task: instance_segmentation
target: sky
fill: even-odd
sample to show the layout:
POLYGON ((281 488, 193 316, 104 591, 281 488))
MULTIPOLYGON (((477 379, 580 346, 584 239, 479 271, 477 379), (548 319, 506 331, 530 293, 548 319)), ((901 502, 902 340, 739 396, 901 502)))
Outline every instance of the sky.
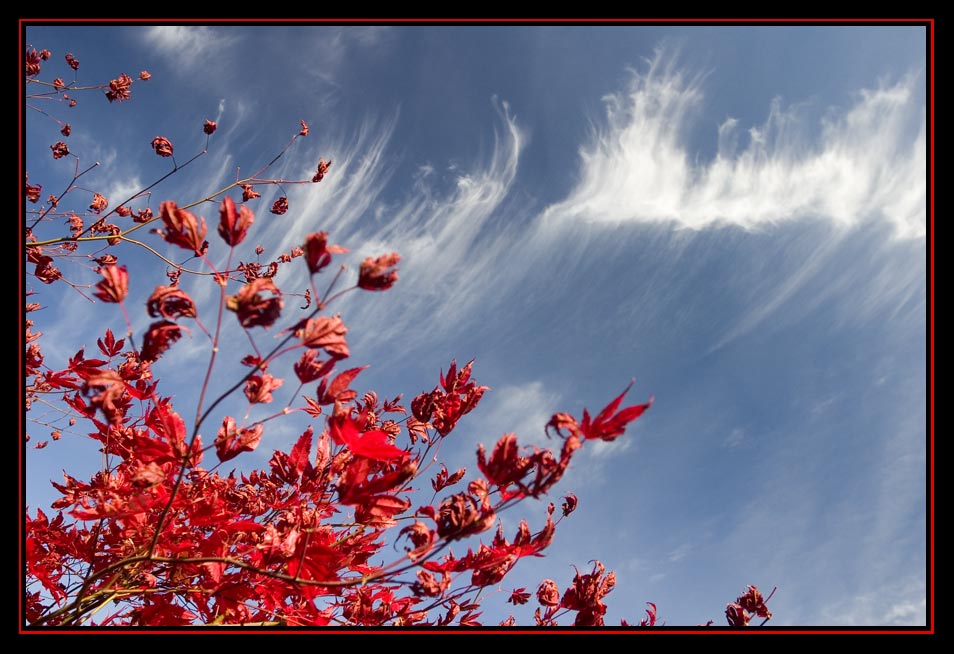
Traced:
MULTIPOLYGON (((267 213, 280 188, 261 185, 251 239, 273 257, 320 229, 348 248, 351 275, 363 257, 396 250, 402 257, 399 282, 387 293, 349 294, 335 308, 350 327, 351 364, 370 365, 353 387, 408 399, 433 387, 442 368, 474 359, 474 379, 492 389, 442 447, 446 465, 476 473, 475 448, 515 431, 521 444, 547 446, 542 427, 554 412, 598 411, 635 378, 629 404, 655 397, 654 406, 615 443, 586 444, 552 498, 575 492, 581 507, 561 524, 546 557, 520 565, 483 604, 489 621, 507 618, 509 590, 551 577, 564 587, 596 558, 618 574, 605 623, 637 622, 650 601, 668 625, 722 624, 724 607, 750 583, 771 591, 772 625, 855 626, 926 624, 927 252, 925 28, 916 26, 69 26, 30 26, 26 43, 54 51, 48 69, 66 77, 65 51, 81 60, 77 81, 87 85, 148 69, 153 79, 133 84, 131 101, 120 104, 87 94, 73 110, 43 108, 73 125, 70 150, 102 165, 82 185, 112 198, 128 197, 170 169, 148 146, 156 134, 170 138, 180 163, 204 147, 203 120, 219 123, 206 155, 154 189, 148 204, 192 202, 267 163, 306 120, 311 128, 269 172, 274 178, 309 179, 320 156, 334 161, 323 183, 284 187, 291 209, 282 217, 267 213)), ((43 333, 47 362, 64 361, 83 343, 91 352, 104 327, 126 331, 119 312, 93 320, 88 300, 64 284, 46 286, 26 278, 46 308, 32 316, 43 333)), ((27 502, 46 509, 64 466, 99 465, 82 433, 65 430, 63 440, 27 454, 27 502)), ((197 329, 153 368, 181 414, 189 415, 207 345, 197 329)), ((29 176, 51 190, 69 182, 74 164, 48 156, 60 126, 37 112, 27 112, 26 137, 29 176)), ((116 248, 143 303, 155 284, 156 260, 126 245, 116 248)), ((292 420, 273 430, 245 464, 265 466, 273 448, 289 448, 302 427, 292 420)), ((501 517, 510 535, 522 515, 542 526, 545 503, 532 503, 501 517)), ((305 266, 288 265, 276 279, 283 290, 307 287, 305 266)), ((183 276, 182 285, 200 305, 215 293, 208 281, 183 276)), ((88 265, 63 263, 63 273, 79 285, 97 281, 88 265)), ((229 361, 216 370, 217 382, 245 373, 229 361)), ((180 260, 180 250, 144 234, 157 251, 180 260)), ((141 332, 151 319, 133 309, 133 327, 141 332)), ((41 426, 27 425, 35 441, 47 437, 41 426)), ((214 206, 198 212, 215 225, 214 206)))

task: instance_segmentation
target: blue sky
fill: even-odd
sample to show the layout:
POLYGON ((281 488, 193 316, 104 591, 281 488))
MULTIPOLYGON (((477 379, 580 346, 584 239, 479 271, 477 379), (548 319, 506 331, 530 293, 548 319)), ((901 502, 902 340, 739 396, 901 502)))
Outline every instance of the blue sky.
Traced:
MULTIPOLYGON (((493 389, 443 447, 447 464, 475 471, 474 449, 514 430, 522 443, 543 445, 543 425, 553 412, 601 408, 635 377, 632 402, 656 396, 654 407, 617 442, 584 448, 558 490, 578 494, 581 508, 563 523, 547 556, 517 569, 485 606, 491 618, 506 618, 508 590, 552 577, 563 586, 595 557, 618 573, 606 624, 637 620, 650 600, 668 624, 723 623, 722 610, 748 583, 779 588, 771 603, 775 625, 918 625, 926 621, 925 524, 926 325, 925 30, 921 27, 148 27, 59 27, 28 28, 27 43, 54 51, 49 70, 68 77, 61 55, 71 50, 81 62, 77 81, 90 84, 149 69, 153 80, 132 85, 132 101, 121 106, 87 94, 69 114, 71 151, 103 166, 83 184, 111 198, 127 197, 169 168, 148 147, 157 133, 170 138, 180 161, 203 147, 202 120, 218 121, 209 154, 153 191, 151 207, 171 198, 184 205, 263 165, 306 120, 313 130, 273 170, 274 177, 309 178, 319 157, 335 160, 323 183, 287 188, 291 210, 281 217, 267 213, 279 189, 262 186, 251 239, 274 257, 320 228, 353 251, 350 261, 396 249, 403 257, 399 283, 389 293, 349 295, 336 307, 348 325, 353 364, 373 363, 354 386, 408 398, 432 387, 442 366, 475 358, 474 378, 493 389)), ((64 361, 82 343, 93 349, 102 325, 76 324, 89 302, 64 285, 42 286, 27 278, 47 309, 36 317, 48 361, 64 361)), ((96 466, 86 438, 67 432, 61 441, 28 453, 30 507, 49 505, 64 459, 96 466)), ((181 413, 189 416, 203 339, 197 330, 154 368, 181 413)), ((50 159, 47 147, 59 137, 52 121, 32 112, 26 119, 29 176, 51 190, 68 181, 73 164, 50 159)), ((132 292, 146 298, 158 280, 135 277, 157 263, 123 245, 116 252, 130 267, 132 292)), ((273 448, 287 448, 302 429, 293 420, 273 431, 248 463, 264 466, 273 448)), ((277 280, 283 289, 306 288, 305 266, 285 266, 277 280)), ((212 296, 211 286, 184 276, 182 285, 199 301, 212 296)), ((64 274, 80 284, 96 281, 88 268, 63 264, 64 274)), ((150 244, 174 258, 182 252, 149 235, 150 244)), ((240 371, 230 363, 215 373, 224 381, 240 371)), ((133 327, 145 328, 149 316, 133 309, 133 327)), ((540 523, 544 505, 525 509, 540 523)), ((503 515, 509 533, 519 515, 503 515)), ((125 331, 118 311, 112 329, 125 331)), ((200 212, 214 225, 215 209, 200 212)))

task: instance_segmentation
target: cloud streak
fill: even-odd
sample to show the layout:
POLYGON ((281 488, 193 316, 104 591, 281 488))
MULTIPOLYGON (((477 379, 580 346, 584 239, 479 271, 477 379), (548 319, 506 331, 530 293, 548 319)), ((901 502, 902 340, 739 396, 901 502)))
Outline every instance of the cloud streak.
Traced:
POLYGON ((203 26, 162 25, 151 27, 145 30, 144 41, 157 53, 168 58, 179 68, 185 71, 190 71, 206 65, 208 59, 221 56, 222 50, 235 44, 239 38, 234 32, 203 26))
POLYGON ((882 83, 877 88, 860 91, 849 109, 831 109, 817 129, 808 129, 798 107, 785 107, 779 99, 772 102, 766 121, 742 134, 737 119, 727 118, 718 129, 718 152, 712 161, 698 164, 687 140, 691 119, 703 100, 702 77, 690 78, 675 67, 674 57, 659 49, 645 72, 634 72, 629 90, 607 96, 605 124, 595 128, 589 142, 580 148, 581 177, 575 189, 563 201, 549 207, 543 217, 550 221, 673 223, 679 227, 694 229, 730 225, 750 230, 800 218, 821 219, 840 227, 851 227, 863 221, 884 220, 892 224, 898 237, 913 238, 925 235, 925 108, 915 92, 919 76, 910 74, 894 84, 882 83))
MULTIPOLYGON (((347 322, 363 325, 362 333, 378 342, 400 342, 405 349, 428 342, 428 333, 413 327, 422 320, 438 321, 445 330, 457 325, 495 289, 477 280, 489 279, 499 263, 497 252, 509 246, 506 232, 492 233, 486 226, 497 215, 512 186, 524 138, 505 102, 495 104, 501 121, 490 157, 466 170, 451 171, 452 187, 445 191, 437 190, 424 170, 403 197, 387 200, 383 194, 398 164, 386 151, 399 116, 364 122, 358 132, 323 146, 320 155, 333 160, 332 171, 321 184, 310 185, 296 201, 291 222, 262 242, 270 252, 288 251, 302 242, 305 233, 327 230, 331 242, 358 248, 340 259, 354 265, 363 258, 397 250, 402 258, 398 287, 388 293, 345 297, 331 309, 342 312, 347 322)), ((283 271, 283 286, 306 288, 308 276, 301 265, 283 271)), ((279 170, 276 174, 301 177, 304 172, 279 170)), ((263 194, 264 207, 272 197, 263 194)), ((319 293, 327 281, 318 281, 319 293)))

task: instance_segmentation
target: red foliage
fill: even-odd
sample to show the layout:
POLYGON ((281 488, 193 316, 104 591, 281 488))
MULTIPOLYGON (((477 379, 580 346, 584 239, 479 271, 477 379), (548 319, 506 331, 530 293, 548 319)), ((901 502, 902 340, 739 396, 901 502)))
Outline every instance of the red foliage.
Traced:
POLYGON ((68 155, 69 153, 69 149, 66 143, 59 141, 54 144, 50 146, 52 153, 54 159, 59 159, 68 155))
POLYGON ((260 193, 256 192, 251 184, 242 184, 243 196, 243 202, 247 202, 248 200, 260 197, 260 193))
POLYGON ((151 317, 162 317, 168 319, 177 319, 183 317, 195 318, 197 314, 193 300, 183 291, 177 287, 160 285, 156 287, 153 293, 147 301, 147 311, 151 317))
POLYGON ((225 196, 220 207, 220 220, 218 228, 218 233, 229 246, 236 246, 244 240, 248 230, 254 222, 254 215, 245 205, 238 209, 231 197, 225 196))
POLYGON ((42 185, 31 185, 27 182, 25 186, 25 194, 27 198, 30 202, 35 203, 39 201, 39 198, 42 191, 42 185))
POLYGON ((255 278, 249 283, 242 287, 238 294, 227 298, 226 307, 236 313, 242 326, 248 328, 255 326, 268 327, 278 319, 283 305, 280 292, 270 278, 255 278))
POLYGON ((160 217, 167 230, 164 235, 167 242, 172 243, 188 250, 192 250, 197 255, 201 255, 204 251, 206 244, 204 240, 207 232, 207 228, 204 218, 198 218, 190 212, 184 209, 179 209, 176 203, 172 201, 167 201, 160 204, 160 217))
POLYGON ((42 57, 38 55, 35 49, 32 48, 26 52, 25 59, 25 73, 27 77, 33 77, 39 74, 41 69, 40 61, 42 57))
POLYGON ((327 234, 322 231, 314 233, 307 234, 303 249, 309 271, 312 275, 317 273, 330 264, 332 258, 332 254, 343 253, 348 253, 347 249, 337 245, 327 246, 327 234))
POLYGON ((106 92, 106 96, 109 102, 117 101, 121 102, 130 99, 130 88, 133 82, 132 78, 124 73, 118 78, 110 81, 109 88, 106 92))
POLYGON ((358 281, 358 287, 365 290, 378 291, 390 289, 398 279, 398 274, 395 267, 400 260, 400 256, 395 252, 375 258, 368 257, 361 264, 358 281))
POLYGON ((151 143, 152 148, 155 150, 156 154, 162 157, 169 157, 173 155, 173 147, 171 143, 167 138, 160 136, 156 136, 151 143))
POLYGON ((287 212, 289 207, 287 198, 283 196, 284 197, 280 197, 274 202, 270 212, 277 215, 282 215, 287 212))
POLYGON ((101 213, 108 205, 107 199, 102 195, 98 193, 94 193, 93 199, 88 208, 93 212, 97 214, 101 213))
MULTIPOLYGON (((63 413, 35 449, 53 453, 61 441, 88 437, 102 454, 103 466, 84 481, 65 472, 50 517, 39 508, 25 513, 25 623, 33 626, 338 625, 480 625, 482 589, 500 586, 523 557, 543 555, 562 521, 579 508, 576 494, 565 493, 560 516, 552 502, 537 532, 523 519, 509 541, 497 515, 530 497, 543 497, 561 480, 577 450, 592 440, 613 441, 653 403, 618 408, 629 387, 595 416, 556 413, 545 427, 564 439, 556 449, 520 448, 516 434, 504 434, 488 454, 482 444, 476 451, 477 474, 432 468, 439 446, 490 389, 471 380, 473 360, 458 370, 455 360, 432 388, 414 395, 409 406, 352 388, 367 365, 335 369, 350 353, 344 319, 326 311, 341 272, 331 280, 327 297, 318 297, 317 288, 284 290, 305 299, 296 316, 285 316, 284 294, 275 280, 279 268, 302 256, 311 281, 348 249, 330 244, 324 231, 305 234, 303 244, 267 263, 261 247, 241 249, 255 217, 226 194, 240 188, 244 202, 259 196, 253 185, 280 181, 249 176, 205 197, 181 199, 188 207, 220 201, 218 231, 226 246, 208 244, 206 221, 169 199, 159 202, 158 219, 149 204, 149 185, 86 228, 82 204, 50 209, 75 200, 77 184, 46 207, 30 208, 25 256, 42 284, 67 282, 53 261, 87 254, 101 277, 94 284, 68 283, 120 308, 101 305, 95 319, 125 319, 128 337, 117 339, 109 328, 96 341, 100 358, 87 358, 82 347, 62 366, 41 351, 41 332, 31 331, 42 303, 30 302, 24 341, 26 411, 38 401, 63 413), (153 372, 167 365, 195 371, 201 386, 196 397, 180 390, 174 401, 197 406, 181 416, 153 372), (179 264, 140 242, 125 234, 157 220, 153 233, 188 252, 179 264), (289 448, 276 447, 261 466, 263 445, 278 445, 271 428, 293 413, 308 424, 289 448), (140 264, 130 281, 125 248, 102 252, 125 241, 123 247, 159 257, 154 280, 140 264), (175 321, 194 319, 193 347, 206 349, 200 357, 169 349, 188 332, 175 321), (156 321, 136 331, 125 310, 138 303, 156 321), (188 294, 178 284, 181 274, 198 276, 213 292, 188 294), (242 339, 221 336, 227 309, 236 314, 242 339), (220 374, 222 361, 248 366, 228 380, 220 374), (221 465, 244 455, 242 472, 221 465), (284 321, 277 334, 255 332, 284 321), (451 543, 468 549, 459 559, 451 550, 451 543), (216 262, 248 258, 221 270, 216 262), (215 319, 208 331, 198 318, 215 319)), ((536 625, 602 626, 616 576, 596 560, 590 573, 577 573, 565 589, 549 578, 536 587, 536 625)), ((386 292, 397 282, 397 252, 363 260, 351 288, 386 292)), ((772 617, 757 587, 751 586, 725 610, 731 626, 772 617)), ((54 80, 56 91, 102 88, 111 102, 128 100, 132 79, 124 74, 104 85, 79 88, 54 80)), ((24 55, 28 89, 51 54, 30 49, 24 55)), ((521 586, 505 600, 516 607, 528 604, 535 594, 521 586)), ((321 160, 313 177, 282 184, 321 182, 332 163, 321 160)), ((172 143, 159 136, 151 144, 158 156, 172 156, 172 143)), ((103 194, 94 193, 88 211, 100 215, 109 205, 103 194)), ((37 204, 43 186, 26 183, 26 199, 37 204)), ((650 603, 640 627, 656 624, 656 606, 650 603)), ((289 201, 284 194, 272 205, 271 213, 286 213, 289 201)), ((72 153, 63 142, 51 146, 55 159, 72 153)), ((71 107, 76 101, 57 92, 56 99, 71 107)), ((212 135, 217 125, 206 119, 203 132, 212 135)), ((65 62, 75 70, 80 63, 69 53, 65 62)), ((302 119, 297 136, 309 134, 302 119)))
POLYGON ((320 182, 324 177, 328 171, 331 165, 332 161, 325 161, 324 159, 320 159, 318 165, 317 163, 316 172, 312 179, 312 182, 320 182))
POLYGON ((104 279, 97 284, 95 295, 104 302, 118 303, 123 301, 128 293, 128 275, 125 266, 108 265, 100 269, 104 279))

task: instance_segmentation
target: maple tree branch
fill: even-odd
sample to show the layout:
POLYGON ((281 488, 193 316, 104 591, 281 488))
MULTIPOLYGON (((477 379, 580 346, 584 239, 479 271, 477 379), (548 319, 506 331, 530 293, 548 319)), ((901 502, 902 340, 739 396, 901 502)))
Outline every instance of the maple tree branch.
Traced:
MULTIPOLYGON (((35 228, 38 223, 44 219, 44 217, 52 211, 73 187, 76 181, 99 165, 99 162, 96 162, 78 174, 75 171, 73 177, 67 186, 50 206, 45 210, 40 212, 35 221, 30 225, 30 229, 35 228)), ((34 246, 41 246, 70 241, 74 239, 71 238, 56 239, 52 242, 35 242, 27 241, 27 248, 34 246)))

